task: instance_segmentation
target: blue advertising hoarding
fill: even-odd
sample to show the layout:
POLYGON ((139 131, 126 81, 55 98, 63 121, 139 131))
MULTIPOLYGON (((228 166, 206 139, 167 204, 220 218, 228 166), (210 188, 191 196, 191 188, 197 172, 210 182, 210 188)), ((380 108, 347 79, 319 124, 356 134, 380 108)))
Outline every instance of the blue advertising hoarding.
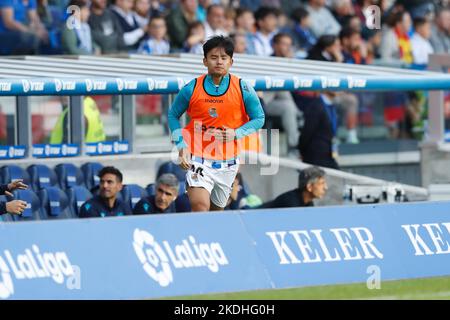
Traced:
POLYGON ((366 282, 375 269, 382 281, 387 280, 450 275, 450 202, 418 203, 309 208, 271 209, 217 213, 199 213, 31 222, 0 223, 0 299, 135 299, 262 289, 359 282, 366 282))

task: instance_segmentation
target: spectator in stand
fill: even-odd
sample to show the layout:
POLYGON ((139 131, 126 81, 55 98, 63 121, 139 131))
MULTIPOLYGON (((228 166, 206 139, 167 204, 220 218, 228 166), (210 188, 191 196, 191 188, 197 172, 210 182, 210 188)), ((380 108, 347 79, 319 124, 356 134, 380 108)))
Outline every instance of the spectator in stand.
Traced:
POLYGON ((298 146, 301 160, 306 163, 331 168, 338 169, 338 165, 336 161, 337 157, 337 147, 336 134, 338 122, 336 109, 332 102, 334 93, 327 93, 312 95, 294 95, 297 104, 303 115, 304 121, 304 125, 302 128, 298 146))
POLYGON ((342 29, 339 35, 340 40, 342 49, 343 61, 344 63, 359 64, 366 64, 367 52, 367 48, 361 36, 360 31, 351 27, 347 27, 342 29))
MULTIPOLYGON (((358 120, 358 99, 354 94, 345 92, 339 92, 331 96, 332 102, 333 105, 344 110, 346 121, 347 134, 346 143, 356 144, 359 143, 357 132, 358 120)), ((344 62, 344 57, 339 38, 333 35, 324 35, 319 38, 317 43, 308 53, 307 59, 323 61, 338 62, 344 62)))
POLYGON ((367 46, 367 56, 366 60, 367 64, 372 64, 375 59, 380 59, 381 57, 380 53, 381 39, 381 30, 376 30, 378 29, 371 30, 369 29, 365 31, 365 36, 367 40, 366 44, 367 46))
POLYGON ((90 199, 81 206, 79 217, 84 218, 105 217, 131 215, 131 210, 129 206, 118 197, 118 195, 122 189, 123 185, 122 186, 123 175, 118 169, 110 166, 108 166, 101 169, 98 174, 100 178, 99 190, 99 194, 90 199))
POLYGON ((72 0, 67 7, 75 6, 79 8, 79 10, 73 10, 69 16, 66 24, 64 24, 61 37, 61 41, 64 54, 81 55, 87 55, 94 54, 96 50, 92 39, 91 30, 87 22, 89 18, 90 12, 88 4, 85 0, 72 0))
POLYGON ((174 174, 170 173, 166 173, 161 175, 158 179, 156 183, 155 191, 155 195, 151 195, 147 197, 140 200, 135 206, 133 210, 133 215, 148 214, 171 213, 176 213, 175 201, 178 195, 179 189, 179 182, 177 178, 174 174))
POLYGON ((310 28, 311 21, 310 18, 309 13, 306 9, 302 7, 298 7, 292 12, 291 19, 293 20, 294 24, 293 28, 289 31, 294 41, 294 45, 298 52, 297 56, 301 58, 305 58, 309 50, 314 46, 317 41, 310 28))
POLYGON ((125 46, 123 36, 123 32, 119 22, 116 16, 107 6, 107 0, 92 0, 91 9, 91 14, 88 20, 94 42, 100 47, 102 54, 107 54, 116 53, 122 51, 125 46))
POLYGON ((450 54, 450 7, 445 7, 438 11, 436 15, 435 22, 432 27, 430 41, 435 53, 445 53, 450 54))
POLYGON ((197 17, 198 21, 202 22, 203 24, 206 20, 207 12, 208 7, 212 5, 212 0, 198 0, 197 17))
POLYGON ((434 50, 430 43, 429 39, 431 34, 431 24, 426 18, 418 17, 413 20, 413 23, 415 32, 411 38, 411 42, 413 54, 414 63, 417 65, 422 65, 426 66, 428 63, 429 55, 433 54, 434 50))
POLYGON ((345 22, 350 18, 348 17, 354 16, 355 12, 353 5, 351 0, 332 0, 331 3, 331 11, 334 17, 338 23, 342 26, 344 26, 345 22))
POLYGON ((198 5, 197 0, 180 0, 180 5, 171 10, 166 18, 167 25, 171 48, 174 50, 181 50, 184 46, 184 44, 188 36, 188 29, 190 24, 198 20, 197 15, 197 11, 198 5))
POLYGON ((308 3, 306 7, 310 15, 311 25, 310 27, 315 37, 318 38, 323 35, 328 34, 334 35, 338 35, 341 28, 340 24, 336 20, 333 16, 329 9, 325 5, 326 0, 308 0, 308 3))
POLYGON ((387 22, 388 28, 383 28, 382 35, 382 42, 380 50, 381 59, 390 62, 401 64, 405 63, 409 64, 413 63, 412 48, 408 34, 411 28, 411 18, 408 12, 399 10, 401 11, 393 11, 388 18, 387 22))
POLYGON ((325 176, 325 171, 318 167, 310 167, 300 171, 298 181, 298 188, 291 190, 280 195, 270 202, 263 204, 260 208, 278 208, 301 207, 309 207, 314 206, 313 199, 320 199, 324 197, 328 188, 325 176))
MULTIPOLYGON (((266 114, 272 116, 281 116, 282 125, 286 133, 288 141, 288 156, 294 158, 298 159, 299 155, 297 146, 298 146, 300 132, 300 128, 303 122, 303 118, 301 113, 297 107, 291 93, 287 91, 268 91, 263 93, 263 98, 266 114)), ((273 39, 273 56, 287 58, 292 58, 293 52, 292 40, 289 34, 283 33, 277 33, 273 39)))
POLYGON ((133 9, 135 14, 135 19, 137 23, 140 28, 145 27, 148 25, 150 18, 150 9, 151 5, 150 4, 150 0, 134 0, 134 5, 133 9))
POLYGON ((48 43, 48 33, 44 26, 41 22, 36 10, 36 0, 0 0, 0 37, 2 40, 2 48, 0 48, 0 53, 7 54, 35 54, 39 52, 40 46, 48 43))
POLYGON ((236 10, 233 8, 227 8, 225 11, 225 18, 224 29, 228 35, 232 34, 233 33, 236 31, 235 18, 236 20, 236 10))
POLYGON ((272 55, 273 51, 271 40, 276 33, 277 27, 277 22, 278 12, 276 9, 269 7, 260 7, 255 13, 256 24, 257 30, 253 39, 255 50, 256 55, 263 56, 268 56, 272 55))
POLYGON ((147 31, 147 26, 140 27, 135 17, 136 15, 134 11, 132 11, 133 5, 133 0, 115 0, 114 4, 111 7, 112 12, 116 15, 123 32, 123 41, 126 47, 126 51, 136 51, 138 47, 140 42, 144 37, 147 31))
POLYGON ((234 53, 242 54, 246 54, 247 52, 247 39, 245 34, 241 32, 237 32, 230 35, 231 40, 232 39, 234 46, 234 53))
POLYGON ((255 20, 253 12, 248 9, 242 8, 238 8, 236 11, 235 25, 236 33, 244 33, 246 38, 246 53, 251 54, 255 54, 254 41, 254 34, 256 30, 255 27, 255 20))
POLYGON ((167 36, 167 31, 165 19, 162 17, 153 17, 150 21, 148 27, 148 38, 143 40, 139 46, 138 53, 145 54, 159 54, 157 55, 169 54, 170 50, 170 43, 166 40, 167 36))
POLYGON ((225 29, 225 10, 223 6, 218 4, 214 4, 207 8, 207 16, 206 20, 204 24, 205 28, 205 39, 207 40, 215 36, 228 36, 228 32, 225 29))
POLYGON ((203 54, 203 45, 205 42, 205 29, 204 24, 199 21, 197 21, 189 25, 188 32, 188 36, 185 42, 184 46, 184 50, 187 52, 195 54, 203 54))

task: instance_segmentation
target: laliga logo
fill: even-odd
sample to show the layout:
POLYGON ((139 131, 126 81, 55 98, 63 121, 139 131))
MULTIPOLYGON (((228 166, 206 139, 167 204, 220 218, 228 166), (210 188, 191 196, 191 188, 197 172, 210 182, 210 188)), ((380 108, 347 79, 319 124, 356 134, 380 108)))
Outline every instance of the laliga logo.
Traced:
POLYGON ((86 91, 90 92, 93 88, 93 84, 91 80, 89 79, 85 79, 86 89, 86 91))
POLYGON ((54 79, 55 87, 56 92, 57 92, 61 91, 63 86, 61 80, 57 79, 54 79))
POLYGON ((61 149, 62 154, 63 156, 67 155, 67 146, 66 144, 62 144, 61 149))
POLYGON ((113 149, 115 153, 118 153, 119 151, 119 144, 116 140, 113 144, 113 149))
POLYGON ((30 89, 30 82, 27 80, 22 80, 23 91, 26 92, 28 92, 30 89))
POLYGON ((48 156, 49 154, 50 156, 50 150, 51 148, 49 144, 46 144, 44 148, 44 154, 48 156))
POLYGON ((10 295, 14 294, 14 288, 11 275, 9 269, 4 260, 0 258, 0 297, 1 299, 5 299, 9 297, 10 295))
POLYGON ((154 280, 159 283, 160 286, 165 287, 169 285, 173 281, 173 277, 168 258, 159 244, 155 241, 153 236, 147 232, 136 229, 134 232, 134 239, 133 246, 138 258, 142 264, 145 272, 154 280), (156 270, 159 265, 161 266, 159 271, 156 270), (147 247, 144 252, 145 245, 147 247))
POLYGON ((41 253, 39 247, 33 243, 30 249, 25 249, 24 253, 15 256, 8 250, 3 250, 4 257, 0 255, 0 299, 5 299, 14 294, 14 288, 13 277, 17 280, 30 280, 46 278, 51 279, 57 284, 63 284, 66 278, 68 280, 75 275, 74 267, 70 262, 68 257, 65 252, 45 252, 41 253))
POLYGON ((122 91, 124 87, 124 84, 122 79, 118 78, 116 78, 116 80, 118 91, 122 91))
POLYGON ((98 152, 99 154, 103 153, 103 144, 102 143, 98 143, 98 152))
POLYGON ((154 236, 143 230, 135 229, 133 236, 134 237, 133 246, 137 256, 142 265, 145 272, 162 287, 168 286, 173 280, 172 269, 207 267, 212 273, 217 273, 221 267, 229 263, 221 246, 219 243, 197 243, 193 236, 189 236, 188 239, 183 239, 181 243, 173 246, 167 241, 161 241, 162 245, 155 241, 154 236))

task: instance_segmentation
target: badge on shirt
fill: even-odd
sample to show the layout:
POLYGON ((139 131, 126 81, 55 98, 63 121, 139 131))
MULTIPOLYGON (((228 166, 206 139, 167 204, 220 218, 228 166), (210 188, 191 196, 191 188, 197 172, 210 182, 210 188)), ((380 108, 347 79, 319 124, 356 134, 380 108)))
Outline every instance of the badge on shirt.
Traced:
POLYGON ((218 116, 217 111, 215 107, 211 107, 209 110, 209 115, 214 118, 217 118, 218 116))

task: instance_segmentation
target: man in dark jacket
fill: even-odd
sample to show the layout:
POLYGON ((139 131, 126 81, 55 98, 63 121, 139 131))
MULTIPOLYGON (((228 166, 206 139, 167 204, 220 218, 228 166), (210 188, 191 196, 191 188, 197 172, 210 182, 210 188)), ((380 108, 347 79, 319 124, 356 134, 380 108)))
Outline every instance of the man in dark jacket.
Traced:
POLYGON ((99 194, 90 199, 81 206, 79 217, 82 218, 103 217, 131 215, 131 209, 127 204, 117 197, 118 193, 122 190, 122 183, 123 177, 121 172, 116 168, 109 166, 101 169, 98 174, 100 178, 99 190, 99 194))
POLYGON ((302 170, 299 175, 298 188, 291 190, 280 195, 272 201, 264 204, 258 208, 276 208, 299 207, 305 207, 314 206, 313 199, 317 198, 320 199, 325 195, 328 188, 325 177, 325 171, 318 167, 309 167, 309 168, 302 170))
MULTIPOLYGON (((0 215, 8 213, 15 214, 22 214, 28 204, 24 201, 20 200, 14 200, 7 202, 0 202, 0 215)), ((5 195, 13 197, 12 191, 18 189, 20 190, 27 189, 27 185, 23 183, 23 180, 16 180, 8 184, 0 185, 0 195, 5 195)))
POLYGON ((145 214, 168 213, 172 213, 176 212, 175 201, 178 195, 179 187, 179 182, 177 178, 174 174, 170 173, 165 173, 160 176, 156 182, 155 195, 151 195, 147 197, 140 200, 135 206, 133 210, 133 214, 145 214))

